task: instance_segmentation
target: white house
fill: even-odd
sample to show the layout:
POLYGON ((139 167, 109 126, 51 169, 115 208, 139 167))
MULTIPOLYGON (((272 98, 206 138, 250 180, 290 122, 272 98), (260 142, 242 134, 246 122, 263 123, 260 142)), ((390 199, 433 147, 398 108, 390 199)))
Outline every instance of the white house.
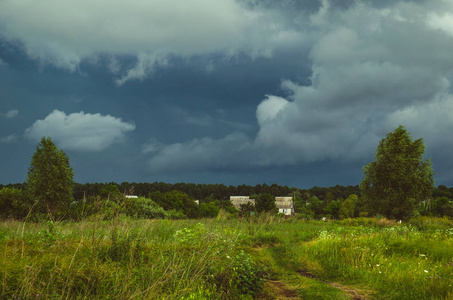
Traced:
POLYGON ((275 202, 276 206, 278 209, 279 213, 281 213, 287 216, 294 214, 294 206, 293 197, 275 197, 275 202))
POLYGON ((255 199, 250 199, 250 197, 248 196, 230 196, 230 201, 237 210, 240 210, 240 206, 245 204, 250 203, 253 205, 255 205, 255 199))

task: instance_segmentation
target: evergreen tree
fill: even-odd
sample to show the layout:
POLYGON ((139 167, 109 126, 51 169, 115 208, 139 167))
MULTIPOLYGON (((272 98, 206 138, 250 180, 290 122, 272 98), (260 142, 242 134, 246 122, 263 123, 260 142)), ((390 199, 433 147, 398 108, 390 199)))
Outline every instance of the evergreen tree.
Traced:
POLYGON ((422 139, 413 141, 409 133, 405 130, 403 126, 399 126, 395 131, 387 134, 386 138, 382 139, 379 144, 375 156, 375 161, 368 164, 363 167, 364 178, 360 185, 361 191, 367 206, 371 213, 380 214, 388 218, 401 219, 407 219, 411 217, 418 201, 422 200, 430 195, 434 187, 432 166, 430 160, 423 161, 423 155, 425 147, 422 139))
POLYGON ((38 201, 37 207, 43 213, 49 213, 54 217, 63 213, 68 209, 73 197, 73 170, 70 166, 69 159, 63 151, 58 149, 49 137, 43 137, 37 146, 29 168, 27 180, 27 189, 31 200, 38 201))

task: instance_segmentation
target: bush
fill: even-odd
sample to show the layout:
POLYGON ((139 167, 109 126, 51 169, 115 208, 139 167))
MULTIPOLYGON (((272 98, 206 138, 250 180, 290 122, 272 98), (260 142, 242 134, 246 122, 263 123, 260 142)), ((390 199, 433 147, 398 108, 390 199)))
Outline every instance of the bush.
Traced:
POLYGON ((25 218, 32 208, 33 204, 31 200, 26 196, 26 193, 19 189, 13 188, 8 188, 4 187, 4 188, 0 190, 0 218, 13 218, 18 219, 25 218))
POLYGON ((149 219, 160 218, 164 218, 168 216, 164 209, 151 199, 143 197, 137 198, 126 198, 126 215, 136 218, 145 218, 149 219))

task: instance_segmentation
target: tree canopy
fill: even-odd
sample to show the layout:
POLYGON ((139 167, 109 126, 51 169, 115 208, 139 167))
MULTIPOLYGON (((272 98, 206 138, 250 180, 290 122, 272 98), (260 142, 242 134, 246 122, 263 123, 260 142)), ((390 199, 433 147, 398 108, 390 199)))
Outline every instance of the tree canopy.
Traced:
POLYGON ((31 199, 38 202, 37 208, 44 213, 49 213, 54 216, 66 210, 69 206, 73 196, 73 170, 70 166, 69 159, 63 151, 58 149, 49 137, 43 137, 38 145, 32 158, 28 173, 27 182, 27 190, 31 199))
POLYGON ((395 131, 388 133, 386 137, 380 141, 375 154, 375 161, 368 164, 363 167, 363 172, 364 176, 360 186, 362 194, 370 212, 383 215, 388 218, 399 219, 407 219, 412 216, 417 202, 425 199, 430 195, 434 187, 432 166, 430 159, 423 161, 423 155, 425 148, 422 138, 413 141, 410 135, 403 126, 399 126, 395 131))

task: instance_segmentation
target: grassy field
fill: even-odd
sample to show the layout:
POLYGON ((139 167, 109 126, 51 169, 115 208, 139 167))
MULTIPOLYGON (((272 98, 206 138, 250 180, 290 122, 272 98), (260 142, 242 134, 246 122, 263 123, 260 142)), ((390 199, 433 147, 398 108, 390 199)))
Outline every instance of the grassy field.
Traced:
POLYGON ((216 219, 194 220, 135 220, 119 217, 109 221, 88 220, 74 223, 27 223, 16 221, 4 221, 0 223, 0 299, 309 299, 453 299, 453 222, 446 219, 420 218, 401 224, 384 219, 353 219, 325 222, 288 219, 267 215, 241 220, 229 218, 225 213, 216 219))

